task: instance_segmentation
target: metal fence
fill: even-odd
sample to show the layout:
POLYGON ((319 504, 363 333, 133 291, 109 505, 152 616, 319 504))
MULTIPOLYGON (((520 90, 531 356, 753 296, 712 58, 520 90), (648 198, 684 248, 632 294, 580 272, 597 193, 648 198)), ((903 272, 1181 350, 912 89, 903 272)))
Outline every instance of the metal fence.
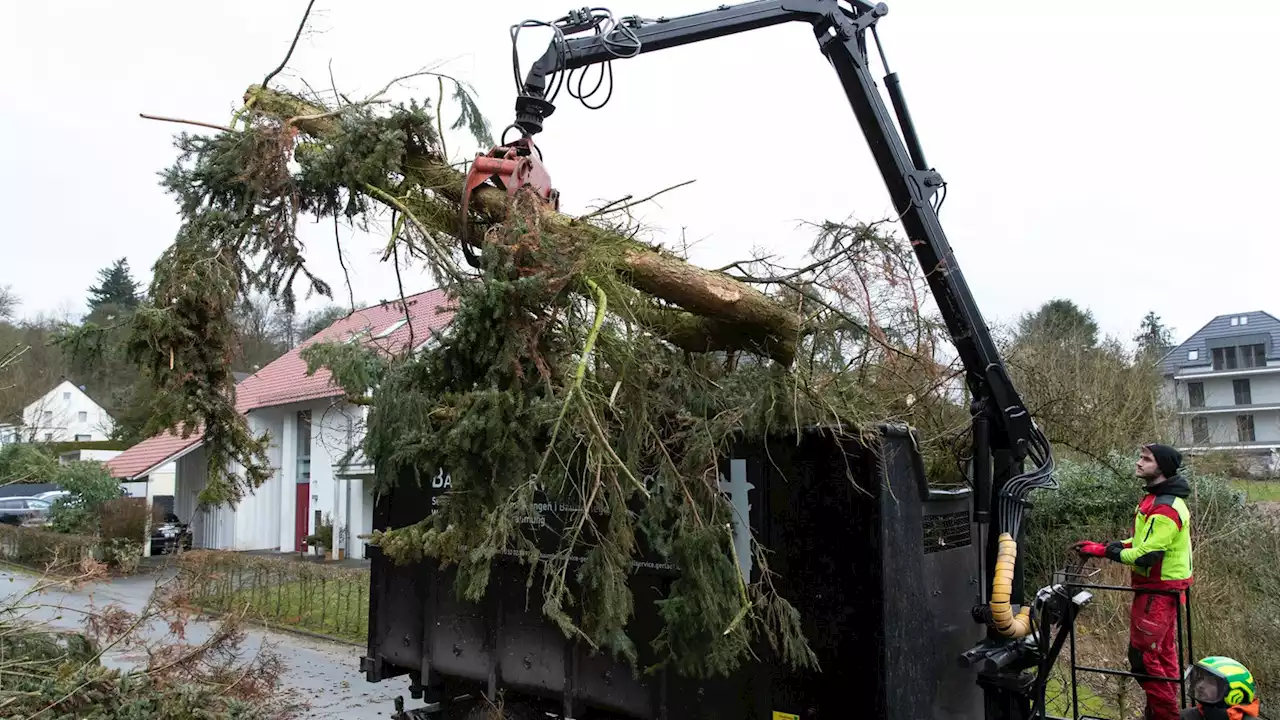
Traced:
POLYGON ((369 569, 342 567, 298 559, 266 557, 229 552, 198 550, 179 554, 177 560, 181 581, 191 604, 204 609, 223 612, 244 610, 249 617, 271 625, 288 626, 358 643, 366 642, 368 627, 368 607, 369 569))

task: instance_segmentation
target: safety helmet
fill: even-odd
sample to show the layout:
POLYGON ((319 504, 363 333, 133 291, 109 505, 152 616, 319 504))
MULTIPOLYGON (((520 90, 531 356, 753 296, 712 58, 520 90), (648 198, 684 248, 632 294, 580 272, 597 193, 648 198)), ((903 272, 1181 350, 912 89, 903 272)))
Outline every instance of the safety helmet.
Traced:
POLYGON ((1231 706, 1252 704, 1256 696, 1255 684, 1251 672, 1240 663, 1232 658, 1221 656, 1211 656, 1201 660, 1188 669, 1186 678, 1192 695, 1196 702, 1207 705, 1222 703, 1231 706))

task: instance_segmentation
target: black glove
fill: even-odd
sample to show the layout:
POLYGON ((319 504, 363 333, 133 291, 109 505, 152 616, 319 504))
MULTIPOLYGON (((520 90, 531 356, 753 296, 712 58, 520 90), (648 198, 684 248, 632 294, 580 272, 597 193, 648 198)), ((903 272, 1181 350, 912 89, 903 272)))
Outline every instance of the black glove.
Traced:
POLYGON ((1116 562, 1121 562, 1121 553, 1124 549, 1124 543, 1119 541, 1114 541, 1107 544, 1105 556, 1109 559, 1116 562))

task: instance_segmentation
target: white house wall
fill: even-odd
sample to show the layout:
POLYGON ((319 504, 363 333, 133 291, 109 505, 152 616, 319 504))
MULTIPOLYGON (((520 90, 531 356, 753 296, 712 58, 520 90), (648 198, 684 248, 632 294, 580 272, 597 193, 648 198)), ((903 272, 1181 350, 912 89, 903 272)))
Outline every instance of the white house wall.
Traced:
POLYGON ((312 456, 311 467, 313 506, 311 521, 314 526, 314 510, 320 509, 327 520, 333 521, 334 550, 341 548, 346 555, 360 557, 353 551, 359 545, 356 536, 361 533, 360 524, 363 490, 361 480, 336 476, 335 466, 339 465, 361 427, 362 413, 358 407, 335 398, 315 403, 312 407, 312 456))
MULTIPOLYGON (((1216 445, 1232 445, 1240 442, 1236 414, 1232 413, 1217 413, 1215 414, 1205 414, 1208 424, 1209 442, 1216 445)), ((1248 413, 1254 415, 1254 427, 1255 443, 1280 443, 1280 411, 1272 411, 1261 411, 1248 413)), ((1187 433, 1190 437, 1190 420, 1187 419, 1187 433)))
POLYGON ((267 454, 268 463, 272 470, 271 475, 263 484, 248 494, 238 503, 234 513, 234 536, 231 549, 243 551, 275 549, 279 547, 279 505, 280 501, 279 478, 279 450, 280 428, 267 417, 256 417, 250 413, 249 422, 251 431, 256 435, 266 432, 270 439, 267 454))
MULTIPOLYGON (((326 511, 334 520, 335 543, 344 550, 347 557, 363 558, 365 542, 358 537, 372 530, 371 476, 341 476, 337 471, 350 447, 357 446, 363 438, 367 414, 364 408, 344 401, 325 403, 323 412, 313 411, 313 429, 318 441, 313 441, 313 480, 317 469, 316 446, 320 447, 324 457, 324 474, 329 480, 327 500, 321 497, 326 511)), ((358 453, 350 461, 355 464, 363 464, 363 456, 358 453)))
POLYGON ((182 520, 191 524, 194 548, 243 551, 276 549, 278 510, 272 501, 278 494, 278 488, 271 479, 253 493, 247 495, 233 508, 223 506, 202 511, 198 509, 197 499, 207 482, 207 451, 202 447, 183 456, 176 461, 174 512, 182 520))
POLYGON ((78 435, 91 441, 106 441, 114 428, 114 422, 110 415, 79 388, 68 381, 63 381, 59 385, 25 407, 23 413, 24 427, 20 430, 24 439, 39 441, 74 441, 78 435))
POLYGON ((210 531, 212 525, 206 522, 207 513, 197 511, 197 498, 207 479, 207 454, 205 448, 201 447, 179 458, 175 463, 174 512, 180 520, 189 524, 193 535, 192 542, 194 548, 218 549, 217 540, 210 531))
POLYGON ((120 484, 129 497, 134 498, 147 498, 147 483, 144 479, 143 481, 121 482, 120 484))
POLYGON ((329 399, 268 408, 255 409, 248 415, 270 429, 272 436, 272 465, 278 469, 273 476, 276 546, 283 552, 293 552, 296 546, 297 508, 297 486, 300 469, 298 465, 298 413, 305 411, 311 411, 309 502, 304 536, 312 534, 316 531, 315 511, 337 518, 342 506, 337 504, 339 496, 335 491, 331 464, 335 452, 339 457, 342 451, 333 447, 331 434, 326 432, 322 426, 335 420, 330 416, 333 404, 329 399))

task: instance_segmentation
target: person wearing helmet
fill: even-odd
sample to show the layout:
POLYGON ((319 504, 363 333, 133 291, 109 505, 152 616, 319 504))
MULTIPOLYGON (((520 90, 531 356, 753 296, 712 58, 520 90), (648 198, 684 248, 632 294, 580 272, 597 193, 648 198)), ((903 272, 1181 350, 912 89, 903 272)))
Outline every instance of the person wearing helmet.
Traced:
POLYGON ((1249 670, 1231 657, 1213 656, 1201 660, 1187 670, 1186 677, 1187 688, 1196 704, 1182 711, 1179 720, 1241 720, 1260 717, 1260 703, 1257 697, 1253 677, 1249 670))
POLYGON ((1107 543, 1083 541, 1076 544, 1076 549, 1083 555, 1106 558, 1129 566, 1134 593, 1131 608, 1128 660, 1132 673, 1159 678, 1139 681, 1146 695, 1146 720, 1179 720, 1177 675, 1180 669, 1177 651, 1177 622, 1182 592, 1192 584, 1192 549, 1190 535, 1190 512, 1185 500, 1191 493, 1187 480, 1178 475, 1183 456, 1168 445, 1150 444, 1143 447, 1136 465, 1136 476, 1145 483, 1146 494, 1134 512, 1133 534, 1129 539, 1107 543))

